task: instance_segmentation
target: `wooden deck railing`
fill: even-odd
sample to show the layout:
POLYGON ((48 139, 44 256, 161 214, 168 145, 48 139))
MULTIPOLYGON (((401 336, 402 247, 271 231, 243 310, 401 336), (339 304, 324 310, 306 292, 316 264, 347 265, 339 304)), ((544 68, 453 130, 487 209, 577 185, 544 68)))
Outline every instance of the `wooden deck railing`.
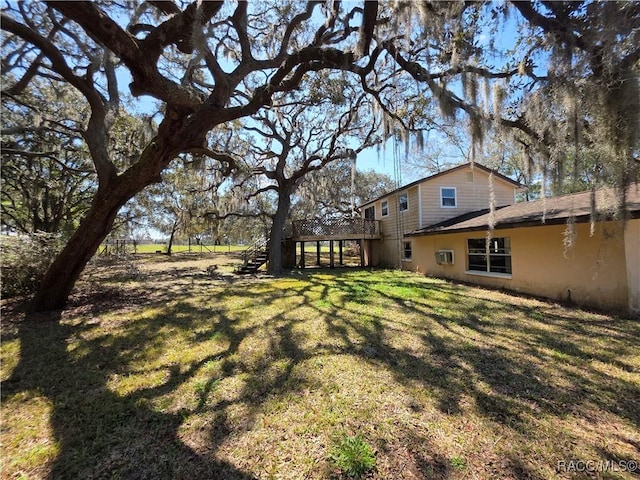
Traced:
POLYGON ((307 237, 325 237, 346 235, 351 236, 362 235, 362 238, 380 235, 380 222, 376 220, 372 220, 360 218, 340 218, 336 219, 309 219, 293 221, 293 232, 294 238, 307 237))
POLYGON ((262 238, 258 240, 242 252, 243 264, 246 265, 250 262, 254 261, 262 253, 267 252, 268 243, 269 239, 268 238, 262 238))

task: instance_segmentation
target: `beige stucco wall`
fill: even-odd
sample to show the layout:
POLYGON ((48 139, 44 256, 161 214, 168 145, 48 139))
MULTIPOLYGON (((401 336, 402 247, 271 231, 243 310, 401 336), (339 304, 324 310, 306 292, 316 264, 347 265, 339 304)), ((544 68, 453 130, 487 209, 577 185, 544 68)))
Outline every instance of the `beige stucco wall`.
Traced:
POLYGON ((639 220, 630 220, 627 224, 626 234, 620 223, 606 222, 597 224, 594 235, 590 236, 590 224, 575 224, 575 245, 565 251, 564 242, 566 225, 546 226, 495 230, 494 237, 511 237, 512 278, 487 276, 467 273, 466 243, 468 238, 483 238, 487 232, 472 232, 416 237, 411 238, 413 249, 413 262, 404 263, 405 268, 436 276, 562 300, 570 299, 578 304, 622 310, 628 310, 631 292, 638 290, 638 274, 627 276, 627 268, 640 264, 638 251, 634 260, 629 257, 630 265, 624 251, 633 249, 633 242, 637 248, 638 241, 629 239, 640 231, 639 220), (454 265, 438 265, 435 261, 434 252, 441 249, 454 250, 454 265))
POLYGON ((640 219, 628 221, 625 230, 625 250, 626 262, 627 280, 629 296, 629 310, 631 313, 640 314, 640 219))

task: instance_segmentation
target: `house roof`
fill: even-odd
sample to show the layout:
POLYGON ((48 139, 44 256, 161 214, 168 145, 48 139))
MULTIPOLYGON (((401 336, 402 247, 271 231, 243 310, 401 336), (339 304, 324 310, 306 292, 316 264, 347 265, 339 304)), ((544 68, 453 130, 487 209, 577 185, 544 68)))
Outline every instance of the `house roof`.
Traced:
POLYGON ((396 193, 413 187, 417 185, 462 169, 469 167, 477 168, 487 173, 493 173, 494 176, 512 185, 517 188, 524 188, 524 185, 511 179, 495 170, 489 168, 477 162, 467 162, 427 177, 415 181, 363 203, 360 207, 373 203, 381 199, 392 195, 396 193))
MULTIPOLYGON (((494 229, 499 229, 559 224, 566 223, 567 219, 574 218, 576 223, 589 222, 591 218, 591 207, 592 191, 578 193, 540 199, 535 201, 524 202, 496 209, 493 215, 494 229)), ((486 230, 490 222, 490 212, 486 209, 468 213, 412 232, 405 236, 433 235, 457 232, 486 230)), ((614 218, 616 201, 616 192, 612 189, 604 189, 596 191, 596 208, 600 219, 609 219, 614 218)), ((633 184, 628 188, 625 209, 631 218, 640 218, 640 184, 633 184)))

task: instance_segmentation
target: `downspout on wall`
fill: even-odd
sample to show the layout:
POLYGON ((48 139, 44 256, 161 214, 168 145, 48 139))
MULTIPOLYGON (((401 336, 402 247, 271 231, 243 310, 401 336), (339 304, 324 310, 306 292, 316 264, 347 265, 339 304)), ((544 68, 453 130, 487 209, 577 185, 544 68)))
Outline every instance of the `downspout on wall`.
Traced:
POLYGON ((422 202, 421 184, 418 184, 418 228, 420 229, 424 228, 423 222, 422 207, 423 209, 422 202))

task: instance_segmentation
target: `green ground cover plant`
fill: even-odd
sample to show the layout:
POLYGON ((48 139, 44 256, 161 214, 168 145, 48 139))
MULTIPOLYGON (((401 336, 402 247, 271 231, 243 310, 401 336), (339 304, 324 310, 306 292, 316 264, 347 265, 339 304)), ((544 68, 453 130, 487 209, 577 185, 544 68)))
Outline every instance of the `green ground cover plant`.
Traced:
POLYGON ((350 477, 358 478, 370 471, 375 467, 375 453, 369 444, 360 436, 343 436, 336 441, 329 456, 331 460, 342 473, 350 477))
POLYGON ((639 459, 640 389, 640 321, 437 280, 406 272, 377 270, 306 270, 279 279, 266 276, 236 277, 224 255, 185 257, 145 256, 135 259, 137 275, 130 275, 131 266, 99 259, 87 269, 67 311, 45 314, 27 314, 19 305, 4 300, 0 354, 3 478, 296 479, 349 478, 349 471, 336 463, 336 438, 361 438, 374 454, 375 465, 360 474, 364 478, 509 479, 591 478, 595 473, 569 471, 570 461, 611 462, 601 478, 638 478, 614 466, 639 459))

